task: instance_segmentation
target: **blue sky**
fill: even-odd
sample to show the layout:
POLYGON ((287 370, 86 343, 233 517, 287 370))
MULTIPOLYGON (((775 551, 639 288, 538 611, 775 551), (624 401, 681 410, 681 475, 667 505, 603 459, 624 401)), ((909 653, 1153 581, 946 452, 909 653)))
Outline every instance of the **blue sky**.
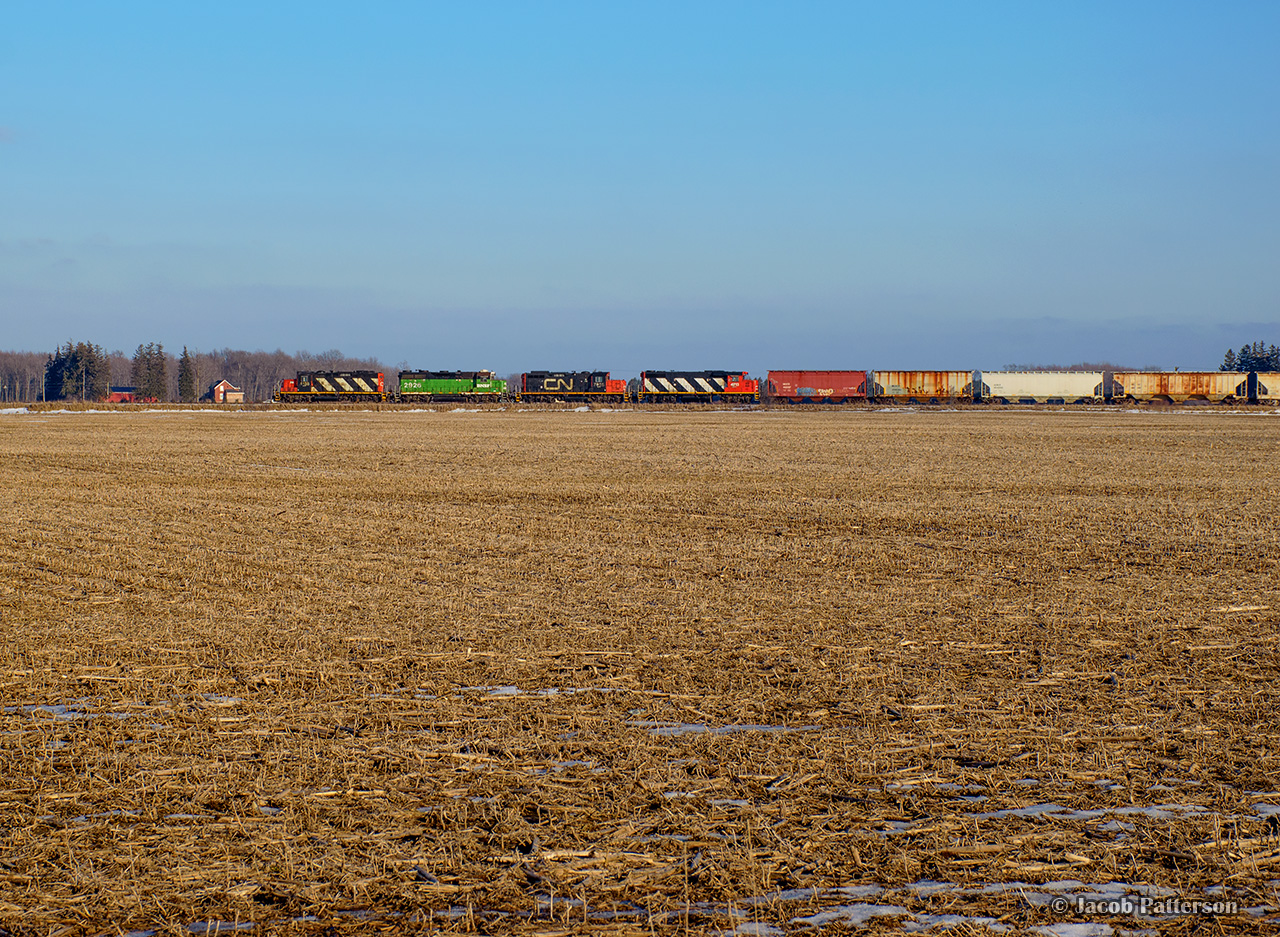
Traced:
POLYGON ((0 348, 45 349, 72 337, 127 350, 146 340, 172 347, 333 348, 424 368, 586 368, 737 367, 964 368, 1106 359, 1137 366, 1216 367, 1226 346, 1280 335, 1280 3, 1225 3, 496 2, 343 4, 21 3, 0 7, 0 348))

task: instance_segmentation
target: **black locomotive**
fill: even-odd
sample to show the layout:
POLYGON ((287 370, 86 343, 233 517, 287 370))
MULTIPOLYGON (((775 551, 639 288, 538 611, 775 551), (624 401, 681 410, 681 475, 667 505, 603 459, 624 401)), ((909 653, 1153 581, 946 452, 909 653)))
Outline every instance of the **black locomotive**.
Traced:
POLYGON ((522 402, 568 402, 623 403, 627 401, 626 381, 611 379, 608 371, 559 372, 545 371, 532 371, 522 374, 517 399, 522 402))

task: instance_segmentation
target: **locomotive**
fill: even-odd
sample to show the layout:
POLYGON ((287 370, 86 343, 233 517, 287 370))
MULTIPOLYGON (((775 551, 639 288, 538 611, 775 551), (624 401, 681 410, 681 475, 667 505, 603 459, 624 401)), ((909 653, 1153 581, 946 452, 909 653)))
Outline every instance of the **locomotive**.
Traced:
POLYGON ((502 400, 507 391, 507 381, 497 378, 491 371, 401 371, 399 375, 397 400, 401 402, 480 402, 502 400))
POLYGON ((517 402, 536 402, 623 403, 628 401, 627 383, 623 380, 612 380, 608 371, 557 372, 545 371, 531 371, 521 375, 520 388, 516 396, 517 402))
POLYGON ((749 378, 746 372, 738 371, 646 371, 641 373, 636 398, 638 402, 706 403, 723 402, 758 403, 760 399, 760 381, 749 378))
POLYGON ((273 399, 278 402, 382 402, 387 400, 383 373, 374 371, 298 371, 296 378, 284 380, 273 399))

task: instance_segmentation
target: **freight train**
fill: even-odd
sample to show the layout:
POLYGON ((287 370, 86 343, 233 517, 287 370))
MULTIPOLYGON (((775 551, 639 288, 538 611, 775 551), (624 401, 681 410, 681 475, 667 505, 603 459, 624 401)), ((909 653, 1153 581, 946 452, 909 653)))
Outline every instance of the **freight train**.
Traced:
POLYGON ((607 371, 532 371, 523 373, 514 387, 488 371, 400 371, 395 392, 388 389, 381 371, 304 371, 283 382, 273 399, 280 402, 519 402, 542 403, 787 403, 794 404, 880 402, 915 404, 961 403, 1104 403, 1128 401, 1280 403, 1280 372, 944 371, 769 371, 766 380, 753 379, 744 371, 645 371, 633 382, 612 378, 607 371))

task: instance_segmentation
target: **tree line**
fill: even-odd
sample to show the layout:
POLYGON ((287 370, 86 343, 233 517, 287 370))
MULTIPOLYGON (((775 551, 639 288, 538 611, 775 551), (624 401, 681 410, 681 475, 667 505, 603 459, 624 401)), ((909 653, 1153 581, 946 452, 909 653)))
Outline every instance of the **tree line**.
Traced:
POLYGON ((51 353, 0 351, 0 402, 71 401, 106 401, 113 387, 133 386, 136 400, 194 402, 208 398, 212 385, 224 379, 244 391, 246 402, 270 399, 282 379, 293 377, 299 370, 388 370, 378 359, 349 357, 337 349, 320 352, 249 351, 229 348, 200 352, 184 347, 177 356, 159 343, 141 343, 131 355, 119 350, 109 352, 100 345, 84 341, 69 341, 51 353))
POLYGON ((1250 344, 1245 344, 1238 351, 1230 349, 1226 352, 1220 370, 1244 372, 1252 371, 1267 372, 1280 371, 1280 348, 1273 344, 1267 346, 1261 340, 1250 344))

